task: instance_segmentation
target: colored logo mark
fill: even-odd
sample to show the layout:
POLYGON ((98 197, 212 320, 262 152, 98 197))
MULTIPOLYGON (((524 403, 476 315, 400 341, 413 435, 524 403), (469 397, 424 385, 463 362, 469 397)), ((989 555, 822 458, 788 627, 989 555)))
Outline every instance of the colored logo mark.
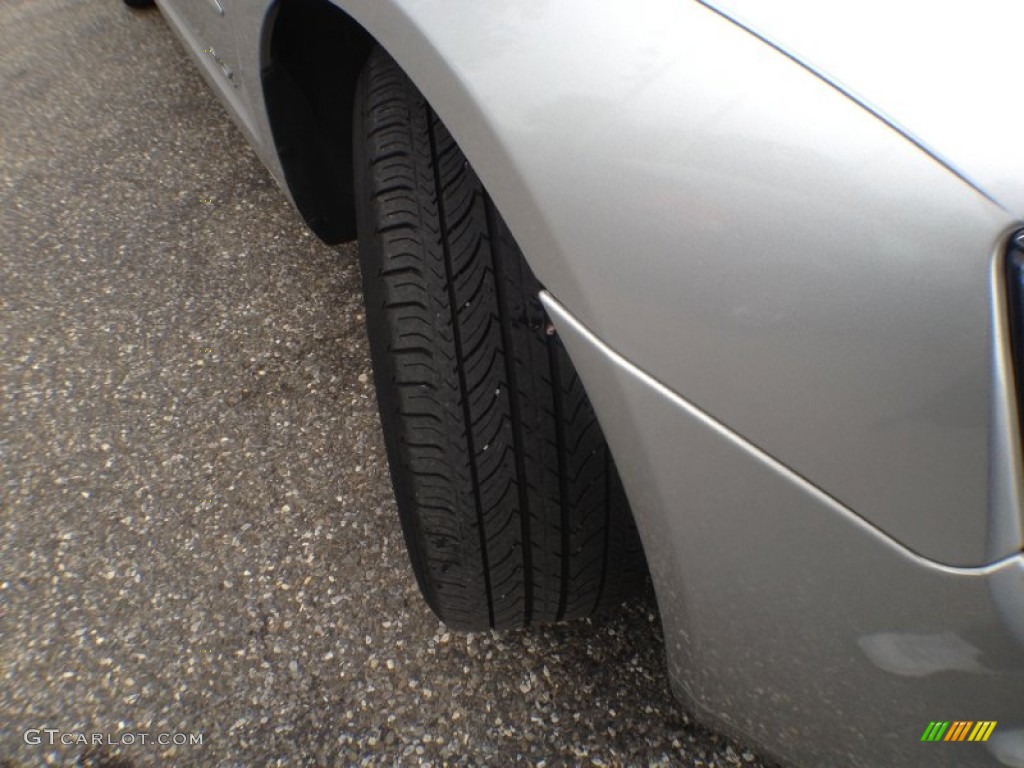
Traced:
POLYGON ((964 741, 983 742, 988 740, 997 724, 997 721, 931 721, 922 736, 920 741, 953 741, 960 742, 964 741))

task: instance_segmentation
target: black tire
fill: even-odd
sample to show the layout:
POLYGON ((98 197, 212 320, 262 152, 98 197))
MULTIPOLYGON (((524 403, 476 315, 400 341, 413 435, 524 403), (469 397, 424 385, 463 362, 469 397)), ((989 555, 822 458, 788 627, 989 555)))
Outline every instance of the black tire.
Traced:
POLYGON ((148 8, 154 6, 154 0, 123 0, 124 4, 132 8, 139 9, 148 8))
POLYGON ((586 616, 627 596, 645 581, 646 565, 617 472, 584 389, 557 335, 553 335, 538 297, 540 286, 475 174, 443 124, 394 61, 377 48, 366 63, 356 94, 354 149, 357 216, 367 322, 383 429, 402 527, 418 583, 430 607, 449 626, 459 629, 509 628, 586 616))

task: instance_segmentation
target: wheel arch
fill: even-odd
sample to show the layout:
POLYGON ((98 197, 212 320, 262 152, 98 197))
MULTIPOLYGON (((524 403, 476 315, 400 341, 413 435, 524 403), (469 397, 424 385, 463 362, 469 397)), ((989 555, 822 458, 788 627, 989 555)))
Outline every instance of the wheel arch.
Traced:
MULTIPOLYGON (((458 69, 468 62, 448 60, 431 41, 432 29, 407 15, 401 0, 287 0, 279 0, 270 8, 263 25, 261 45, 261 73, 267 115, 286 184, 301 215, 320 238, 331 244, 355 238, 354 171, 350 152, 357 82, 370 52, 379 45, 405 72, 449 130, 523 252, 524 259, 544 283, 544 267, 556 261, 558 250, 551 247, 546 220, 504 143, 501 122, 483 109, 458 69)), ((444 18, 431 22, 444 25, 444 18)))
POLYGON ((294 203, 308 225, 325 242, 333 244, 356 238, 352 177, 351 134, 353 99, 358 75, 375 41, 352 17, 327 0, 290 0, 273 4, 267 14, 261 40, 261 84, 276 154, 294 203))
MULTIPOLYGON (((394 0, 354 1, 346 0, 278 0, 269 7, 263 26, 260 47, 261 87, 276 154, 293 201, 310 228, 325 242, 334 244, 356 238, 351 151, 351 131, 355 89, 359 74, 373 46, 378 44, 403 68, 450 130, 504 217, 508 218, 503 199, 508 200, 515 170, 503 148, 497 131, 492 129, 457 70, 432 45, 429 33, 394 0)), ((538 267, 527 253, 532 269, 538 267)), ((520 197, 525 187, 515 188, 520 197)))

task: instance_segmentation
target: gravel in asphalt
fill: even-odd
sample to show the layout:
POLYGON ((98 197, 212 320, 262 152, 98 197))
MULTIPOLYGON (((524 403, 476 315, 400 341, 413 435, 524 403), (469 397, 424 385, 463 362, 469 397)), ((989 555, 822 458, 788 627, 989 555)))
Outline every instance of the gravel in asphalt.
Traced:
POLYGON ((366 345, 354 245, 327 248, 311 235, 242 139, 157 11, 133 12, 116 0, 6 0, 0 7, 0 199, 0 454, 0 766, 250 766, 472 764, 725 766, 762 764, 748 749, 692 723, 670 696, 655 605, 650 596, 608 617, 528 632, 450 633, 424 606, 407 563, 387 474, 366 345), (26 743, 25 730, 46 728, 122 742, 126 734, 149 734, 147 744, 93 747, 26 743), (201 735, 202 745, 153 744, 160 732, 201 735))

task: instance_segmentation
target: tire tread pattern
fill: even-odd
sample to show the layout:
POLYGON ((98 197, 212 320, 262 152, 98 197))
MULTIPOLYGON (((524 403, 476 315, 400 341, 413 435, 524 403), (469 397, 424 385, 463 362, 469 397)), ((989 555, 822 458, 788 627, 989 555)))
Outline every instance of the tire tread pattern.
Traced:
POLYGON ((397 65, 378 48, 367 61, 357 93, 355 142, 357 207, 367 318, 383 429, 403 529, 418 582, 431 608, 448 624, 460 629, 508 628, 586 616, 629 595, 647 576, 642 551, 615 467, 584 389, 558 337, 552 333, 538 295, 541 288, 492 203, 450 133, 397 65))

